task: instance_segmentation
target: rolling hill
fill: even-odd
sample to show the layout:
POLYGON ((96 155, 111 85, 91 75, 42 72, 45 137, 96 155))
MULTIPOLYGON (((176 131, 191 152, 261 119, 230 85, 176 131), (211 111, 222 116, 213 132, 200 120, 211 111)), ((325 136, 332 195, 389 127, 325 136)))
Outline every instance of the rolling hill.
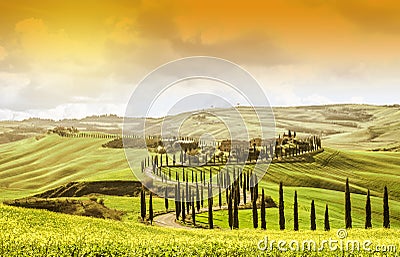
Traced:
MULTIPOLYGON (((341 149, 378 150, 400 151, 400 105, 383 106, 344 104, 342 105, 308 106, 292 107, 274 107, 273 110, 275 118, 277 134, 288 130, 297 131, 299 135, 317 134, 322 136, 325 146, 341 149)), ((78 120, 62 120, 58 121, 38 119, 30 119, 22 121, 0 121, 0 143, 14 141, 29 136, 39 135, 56 126, 76 127, 82 131, 96 131, 121 134, 123 118, 112 115, 104 115, 100 116, 93 116, 78 120)), ((221 122, 213 116, 206 114, 201 120, 195 115, 186 119, 181 131, 186 135, 195 135, 206 131, 215 131, 217 137, 226 138, 226 131, 221 127, 221 122)), ((255 126, 251 122, 249 118, 253 112, 250 107, 238 107, 238 111, 248 123, 249 131, 255 130, 255 126)), ((147 120, 147 131, 151 133, 159 131, 163 118, 153 118, 147 120)), ((187 116, 187 112, 167 117, 173 123, 187 116)), ((212 109, 213 113, 222 117, 227 109, 212 109)), ((140 118, 130 119, 132 124, 138 123, 140 118)))

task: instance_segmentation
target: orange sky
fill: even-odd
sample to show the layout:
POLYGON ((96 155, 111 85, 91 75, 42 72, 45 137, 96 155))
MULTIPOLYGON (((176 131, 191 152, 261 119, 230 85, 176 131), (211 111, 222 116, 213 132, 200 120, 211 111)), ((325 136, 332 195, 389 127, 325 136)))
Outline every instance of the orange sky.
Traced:
POLYGON ((146 74, 161 64, 182 57, 194 55, 210 55, 227 59, 245 67, 262 83, 273 104, 282 105, 312 104, 336 102, 398 103, 398 94, 392 94, 399 86, 400 50, 400 1, 351 0, 347 1, 319 0, 287 1, 45 1, 17 1, 0 1, 0 118, 27 112, 38 116, 49 110, 53 112, 68 112, 68 106, 86 106, 88 114, 103 104, 103 112, 120 112, 135 84, 146 74))

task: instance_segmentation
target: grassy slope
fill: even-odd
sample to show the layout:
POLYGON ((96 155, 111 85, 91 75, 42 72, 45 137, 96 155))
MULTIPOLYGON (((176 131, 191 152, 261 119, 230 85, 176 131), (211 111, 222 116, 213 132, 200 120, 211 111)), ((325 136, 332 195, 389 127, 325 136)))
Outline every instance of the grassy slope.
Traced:
POLYGON ((49 135, 44 138, 39 140, 32 138, 12 143, 1 145, 0 152, 0 188, 7 189, 25 189, 33 191, 42 191, 72 181, 83 180, 88 177, 93 177, 119 179, 133 179, 133 175, 129 171, 123 150, 110 149, 106 149, 101 146, 108 139, 74 138, 62 138, 56 135, 49 135))
MULTIPOLYGON (((369 188, 374 196, 381 198, 384 184, 388 186, 390 195, 392 216, 399 219, 400 186, 397 182, 399 176, 397 171, 400 164, 399 153, 354 151, 326 149, 323 153, 316 156, 314 163, 282 163, 272 164, 260 185, 277 201, 277 183, 282 180, 287 190, 286 200, 289 208, 292 201, 292 194, 294 189, 299 190, 299 200, 306 209, 312 199, 316 199, 318 216, 322 217, 325 202, 330 204, 331 214, 334 223, 334 212, 342 213, 344 183, 345 179, 349 177, 353 194, 354 201, 355 223, 362 227, 364 202, 366 190, 369 188)), ((0 198, 4 199, 17 198, 48 189, 70 181, 85 180, 135 179, 127 166, 123 150, 102 148, 101 144, 107 140, 100 139, 90 139, 62 138, 55 135, 50 135, 38 141, 34 138, 3 145, 0 151, 1 156, 0 163, 0 198)), ((372 206, 376 216, 375 220, 377 227, 381 223, 379 216, 382 206, 378 198, 372 206)), ((339 213, 338 223, 343 219, 339 213)), ((303 227, 309 227, 306 220, 303 227)), ((393 224, 399 224, 393 219, 393 224)), ((306 212, 301 216, 307 216, 306 212)))

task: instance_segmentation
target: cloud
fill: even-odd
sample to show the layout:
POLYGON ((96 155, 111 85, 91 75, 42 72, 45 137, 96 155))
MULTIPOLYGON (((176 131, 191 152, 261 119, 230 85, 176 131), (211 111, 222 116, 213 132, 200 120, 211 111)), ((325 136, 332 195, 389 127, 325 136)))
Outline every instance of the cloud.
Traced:
POLYGON ((239 35, 229 39, 207 43, 202 41, 201 33, 195 37, 185 41, 181 39, 172 40, 172 46, 175 51, 179 52, 185 56, 198 55, 207 55, 220 57, 239 63, 244 63, 248 65, 265 65, 267 66, 291 63, 295 61, 295 57, 290 55, 283 49, 271 38, 269 38, 262 33, 253 33, 239 35))
POLYGON ((1 5, 4 13, 1 17, 0 38, 0 108, 15 112, 48 116, 51 109, 57 117, 63 116, 54 112, 79 113, 78 106, 86 113, 93 111, 92 106, 125 104, 135 85, 147 74, 162 64, 178 58, 194 55, 210 55, 228 59, 244 67, 264 84, 264 88, 273 105, 296 105, 341 102, 352 100, 379 103, 398 101, 399 94, 395 94, 399 84, 399 63, 400 27, 399 4, 394 1, 352 0, 344 2, 329 0, 308 0, 292 2, 278 1, 255 1, 248 3, 237 1, 150 1, 127 1, 96 3, 95 10, 92 1, 56 3, 44 1, 26 3, 22 6, 13 3, 1 5))
POLYGON ((47 27, 42 19, 30 18, 19 21, 15 26, 15 30, 17 34, 22 48, 27 56, 37 60, 49 59, 54 60, 69 57, 74 44, 64 30, 61 29, 53 33, 49 32, 47 27))
POLYGON ((379 1, 371 0, 353 0, 351 1, 335 1, 333 5, 336 7, 340 14, 347 19, 351 21, 355 24, 360 28, 369 32, 382 33, 398 34, 400 29, 400 17, 399 19, 400 6, 399 2, 395 0, 383 0, 379 1))
POLYGON ((27 87, 30 83, 30 78, 23 74, 19 74, 4 72, 0 72, 0 108, 5 107, 11 108, 16 107, 20 100, 20 95, 27 87))
POLYGON ((351 96, 350 102, 353 103, 360 104, 365 103, 365 101, 364 97, 360 96, 353 96, 352 98, 351 96))
POLYGON ((125 17, 118 19, 115 18, 115 17, 111 17, 106 20, 106 24, 112 28, 111 31, 108 36, 108 39, 116 43, 124 45, 130 45, 137 41, 138 35, 137 37, 138 32, 135 30, 134 21, 133 19, 129 17, 125 17))
POLYGON ((0 61, 4 60, 6 58, 7 54, 6 50, 5 49, 5 48, 0 45, 0 61))
POLYGON ((95 103, 91 104, 85 103, 67 103, 48 109, 28 109, 24 111, 18 111, 12 110, 5 108, 0 108, 0 120, 21 120, 33 117, 38 117, 46 119, 62 120, 63 119, 82 118, 93 115, 106 114, 116 114, 120 116, 124 115, 125 106, 120 104, 111 104, 95 103))

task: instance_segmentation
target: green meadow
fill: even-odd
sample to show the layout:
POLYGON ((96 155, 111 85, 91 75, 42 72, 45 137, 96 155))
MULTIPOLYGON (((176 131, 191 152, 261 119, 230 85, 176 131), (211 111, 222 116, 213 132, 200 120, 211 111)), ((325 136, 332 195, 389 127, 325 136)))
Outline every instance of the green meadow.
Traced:
MULTIPOLYGON (((140 201, 139 197, 96 195, 107 207, 123 211, 122 221, 108 220, 49 212, 45 210, 29 209, 0 205, 0 256, 149 256, 153 255, 172 256, 258 256, 350 256, 351 252, 302 252, 260 251, 256 244, 265 237, 276 240, 303 240, 312 239, 318 242, 325 239, 337 238, 336 231, 344 227, 344 193, 346 177, 350 181, 353 227, 348 233, 348 238, 356 240, 371 240, 374 245, 395 245, 400 248, 400 188, 399 179, 400 151, 384 151, 384 145, 397 148, 399 123, 392 122, 399 112, 392 109, 366 108, 375 117, 371 120, 357 121, 355 116, 344 115, 332 118, 335 122, 327 120, 328 114, 332 116, 336 107, 330 107, 331 113, 318 109, 314 111, 316 122, 311 114, 303 118, 301 109, 287 108, 286 119, 279 118, 282 110, 277 110, 277 130, 289 123, 299 127, 301 119, 311 129, 329 132, 323 142, 324 151, 315 155, 307 162, 280 162, 271 164, 259 184, 259 193, 262 189, 278 204, 278 184, 282 181, 284 188, 286 230, 280 232, 278 224, 278 208, 266 208, 267 230, 253 229, 251 209, 239 209, 239 230, 230 230, 227 221, 228 211, 217 209, 218 199, 213 200, 216 209, 213 213, 215 229, 185 229, 172 228, 147 225, 140 222, 140 201), (383 229, 383 186, 388 186, 391 229, 383 229), (372 218, 373 229, 364 230, 366 193, 369 188, 371 192, 372 218), (300 231, 293 232, 293 199, 295 190, 298 194, 300 231), (316 207, 317 231, 310 231, 310 204, 314 199, 316 207), (329 207, 331 232, 323 231, 324 213, 326 203, 329 207), (378 129, 386 124, 387 130, 378 129)), ((0 145, 0 201, 27 197, 75 181, 102 181, 117 180, 136 181, 122 150, 101 147, 111 139, 61 137, 54 134, 46 134, 0 145)), ((164 199, 155 197, 153 202, 155 214, 165 213, 164 199)), ((197 223, 207 227, 207 211, 196 215, 197 223)), ((370 256, 370 252, 355 252, 353 256, 370 256)), ((169 200, 169 210, 174 210, 174 202, 169 200)), ((253 169, 254 165, 246 165, 244 171, 253 169)), ((132 168, 139 170, 141 158, 136 165, 132 168)), ((143 151, 138 150, 138 156, 144 155, 143 151)), ((90 199, 89 195, 77 199, 90 199)))

